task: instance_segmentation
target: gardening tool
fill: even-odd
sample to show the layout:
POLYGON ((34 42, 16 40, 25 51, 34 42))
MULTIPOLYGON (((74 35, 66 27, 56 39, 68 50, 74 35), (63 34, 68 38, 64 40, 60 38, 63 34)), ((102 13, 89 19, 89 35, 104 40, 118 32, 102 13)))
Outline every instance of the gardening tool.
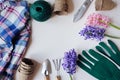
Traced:
POLYGON ((43 62, 42 67, 42 73, 45 77, 45 80, 50 80, 49 76, 51 72, 51 67, 49 59, 47 59, 43 62))
POLYGON ((56 72, 57 70, 56 80, 61 80, 60 73, 59 74, 61 63, 61 59, 54 59, 53 61, 55 68, 56 72))
POLYGON ((85 0, 85 1, 77 12, 74 17, 73 22, 76 22, 81 19, 83 15, 84 15, 86 11, 89 7, 93 0, 85 0))

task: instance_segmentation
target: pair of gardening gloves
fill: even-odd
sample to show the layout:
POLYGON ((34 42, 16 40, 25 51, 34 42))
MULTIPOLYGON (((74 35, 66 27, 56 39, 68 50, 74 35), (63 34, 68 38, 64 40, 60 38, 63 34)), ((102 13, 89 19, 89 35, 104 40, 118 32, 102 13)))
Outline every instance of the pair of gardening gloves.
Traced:
POLYGON ((98 46, 96 46, 96 50, 91 49, 87 51, 83 50, 82 53, 82 55, 78 55, 77 65, 90 74, 99 80, 120 80, 120 52, 118 48, 114 42, 110 40, 108 40, 108 44, 107 44, 104 42, 100 42, 98 46))

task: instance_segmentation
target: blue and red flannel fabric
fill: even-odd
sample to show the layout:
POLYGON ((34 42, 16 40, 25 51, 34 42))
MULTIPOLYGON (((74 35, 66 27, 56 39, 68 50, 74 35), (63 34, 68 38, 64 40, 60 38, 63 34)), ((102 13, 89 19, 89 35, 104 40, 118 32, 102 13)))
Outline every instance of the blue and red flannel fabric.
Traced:
POLYGON ((29 22, 30 19, 29 14, 28 5, 26 1, 20 1, 18 2, 11 0, 12 1, 8 0, 3 0, 1 1, 0 2, 0 80, 14 80, 13 78, 14 74, 17 69, 23 54, 24 54, 30 37, 31 29, 29 22))

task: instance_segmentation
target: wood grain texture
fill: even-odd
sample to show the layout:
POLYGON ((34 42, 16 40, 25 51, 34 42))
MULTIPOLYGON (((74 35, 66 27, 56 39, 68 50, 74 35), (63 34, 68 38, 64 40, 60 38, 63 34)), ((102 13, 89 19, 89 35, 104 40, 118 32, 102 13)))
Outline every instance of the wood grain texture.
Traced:
POLYGON ((49 75, 46 75, 45 78, 45 80, 50 80, 49 75))
POLYGON ((61 77, 60 76, 56 76, 56 80, 61 80, 61 77))

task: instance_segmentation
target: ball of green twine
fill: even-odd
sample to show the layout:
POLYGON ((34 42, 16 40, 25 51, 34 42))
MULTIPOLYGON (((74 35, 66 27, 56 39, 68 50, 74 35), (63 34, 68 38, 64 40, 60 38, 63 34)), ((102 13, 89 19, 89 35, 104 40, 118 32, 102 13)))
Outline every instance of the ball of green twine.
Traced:
POLYGON ((30 14, 32 18, 38 21, 42 22, 47 20, 51 17, 52 11, 51 5, 47 2, 42 0, 41 1, 37 1, 33 3, 30 7, 30 14))

